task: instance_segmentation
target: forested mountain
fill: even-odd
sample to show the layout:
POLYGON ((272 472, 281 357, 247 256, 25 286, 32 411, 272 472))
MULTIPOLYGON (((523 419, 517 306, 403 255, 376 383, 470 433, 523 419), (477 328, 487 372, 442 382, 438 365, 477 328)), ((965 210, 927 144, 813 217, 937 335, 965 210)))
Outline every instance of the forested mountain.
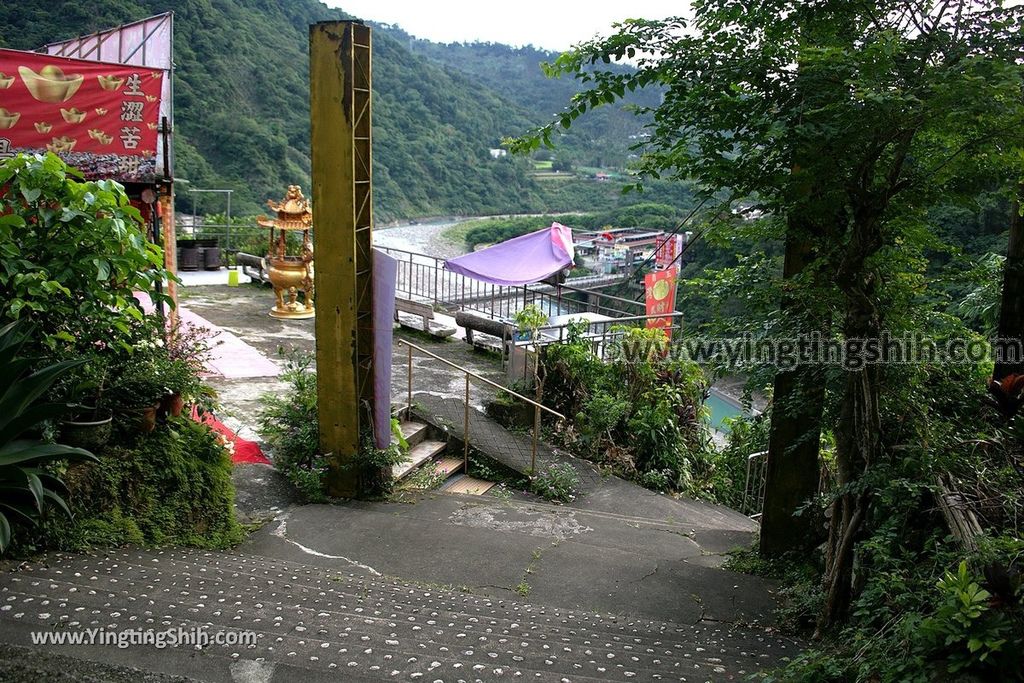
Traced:
MULTIPOLYGON (((87 33, 170 10, 175 12, 175 124, 176 176, 190 180, 193 187, 234 189, 234 212, 259 212, 266 197, 279 197, 288 183, 309 186, 308 24, 346 15, 315 0, 106 0, 88 3, 41 0, 0 3, 0 46, 34 50, 45 43, 87 33)), ((592 188, 581 182, 538 183, 530 174, 531 164, 525 159, 491 159, 487 149, 497 147, 503 136, 518 134, 550 115, 571 91, 571 83, 549 82, 549 91, 538 85, 540 52, 496 46, 435 46, 413 39, 393 28, 374 31, 375 196, 378 220, 434 214, 474 214, 604 207, 619 201, 612 187, 592 188), (505 57, 517 77, 503 80, 499 66, 505 57)), ((622 142, 570 139, 573 154, 605 147, 622 156, 622 142)), ((637 121, 624 122, 603 128, 618 139, 638 131, 637 121)), ((603 162, 607 160, 578 158, 577 162, 603 162)), ((600 125, 586 136, 599 135, 600 125)))
MULTIPOLYGON (((539 66, 545 62, 553 62, 559 54, 529 46, 517 48, 495 43, 461 43, 441 44, 416 38, 396 27, 386 27, 389 33, 398 38, 416 55, 422 55, 445 65, 451 70, 467 75, 480 84, 535 115, 540 120, 545 122, 562 109, 579 88, 578 83, 570 79, 548 79, 539 66)), ((558 155, 568 154, 573 162, 590 166, 623 166, 627 162, 630 149, 642 132, 642 120, 629 110, 630 106, 652 107, 658 105, 659 93, 652 88, 629 94, 622 103, 597 109, 570 129, 560 131, 558 155)))

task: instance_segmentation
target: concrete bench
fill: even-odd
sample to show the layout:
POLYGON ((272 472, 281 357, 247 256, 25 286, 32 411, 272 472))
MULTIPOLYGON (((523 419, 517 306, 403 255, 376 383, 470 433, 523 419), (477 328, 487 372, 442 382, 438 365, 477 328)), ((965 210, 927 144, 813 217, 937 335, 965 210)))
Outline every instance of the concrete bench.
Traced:
POLYGON ((434 319, 434 311, 432 306, 427 303, 396 297, 395 302, 395 320, 401 323, 399 313, 402 312, 422 318, 422 330, 429 333, 429 322, 434 319))
POLYGON ((255 281, 269 282, 269 276, 266 271, 264 258, 243 252, 237 252, 235 256, 236 264, 242 267, 243 273, 255 281))
POLYGON ((504 353, 506 344, 513 336, 516 327, 505 322, 471 314, 464 311, 458 311, 455 316, 456 324, 465 329, 465 337, 467 342, 474 346, 489 347, 493 345, 478 342, 474 340, 474 332, 478 332, 495 337, 500 340, 499 349, 504 353))

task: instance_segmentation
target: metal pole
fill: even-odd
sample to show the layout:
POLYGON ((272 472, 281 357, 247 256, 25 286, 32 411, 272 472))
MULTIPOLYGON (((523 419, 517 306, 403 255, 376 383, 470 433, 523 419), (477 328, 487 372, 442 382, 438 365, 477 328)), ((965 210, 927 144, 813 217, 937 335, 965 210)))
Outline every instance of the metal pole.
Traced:
POLYGON ((228 190, 226 193, 227 202, 226 209, 226 237, 225 254, 230 251, 232 246, 231 235, 231 197, 232 191, 228 190))
POLYGON ((468 475, 469 437, 470 391, 470 377, 468 373, 465 376, 465 392, 464 435, 464 472, 468 475))
POLYGON ((534 429, 532 446, 531 465, 530 475, 532 477, 536 475, 536 460, 538 445, 540 422, 540 408, 535 405, 534 425, 534 429))
POLYGON ((411 346, 407 347, 408 353, 408 388, 407 401, 406 418, 408 421, 411 417, 412 397, 413 357, 413 350, 411 346))

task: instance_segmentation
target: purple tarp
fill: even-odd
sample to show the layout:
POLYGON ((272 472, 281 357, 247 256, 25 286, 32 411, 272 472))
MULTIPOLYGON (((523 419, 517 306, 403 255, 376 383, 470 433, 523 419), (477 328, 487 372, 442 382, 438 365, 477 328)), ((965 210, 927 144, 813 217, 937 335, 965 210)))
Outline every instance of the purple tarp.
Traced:
POLYGON ((391 383, 393 324, 395 305, 395 294, 397 275, 397 261, 383 252, 373 248, 373 279, 372 283, 374 344, 374 413, 373 417, 376 448, 385 449, 390 445, 391 435, 391 383))
POLYGON ((573 264, 574 250, 570 228, 554 222, 550 227, 512 239, 472 253, 446 260, 446 268, 481 281, 501 285, 524 285, 538 282, 573 264))

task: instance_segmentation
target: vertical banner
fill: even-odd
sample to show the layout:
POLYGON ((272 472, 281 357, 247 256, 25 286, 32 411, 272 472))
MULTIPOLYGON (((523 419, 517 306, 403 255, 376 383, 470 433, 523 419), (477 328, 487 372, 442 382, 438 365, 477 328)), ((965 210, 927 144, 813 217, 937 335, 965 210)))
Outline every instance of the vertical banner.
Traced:
POLYGON ((683 242, 683 235, 676 234, 674 235, 668 235, 658 240, 655 258, 656 265, 660 269, 665 269, 672 265, 682 250, 683 242))
POLYGON ((374 354, 373 374, 374 394, 374 413, 373 418, 376 447, 382 449, 387 448, 390 444, 392 346, 393 342, 393 325, 395 306, 395 295, 398 265, 395 259, 379 250, 373 249, 373 320, 374 354))
POLYGON ((156 161, 159 119, 164 72, 157 69, 64 58, 29 52, 0 49, 0 144, 10 154, 18 152, 54 152, 89 178, 111 178, 123 182, 153 182, 157 177, 156 161))
POLYGON ((667 316, 663 317, 649 318, 646 327, 651 328, 659 328, 664 330, 666 337, 671 338, 672 314, 674 310, 677 278, 677 268, 674 266, 670 268, 645 274, 644 282, 645 286, 646 312, 648 316, 667 316))

